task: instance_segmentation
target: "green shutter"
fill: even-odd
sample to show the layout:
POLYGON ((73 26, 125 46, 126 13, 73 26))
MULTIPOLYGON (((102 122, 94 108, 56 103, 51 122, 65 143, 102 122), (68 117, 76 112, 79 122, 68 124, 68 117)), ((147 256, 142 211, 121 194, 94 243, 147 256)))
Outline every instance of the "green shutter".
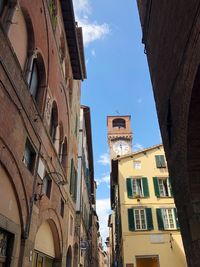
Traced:
POLYGON ((129 208, 131 209, 128 209, 128 219, 129 231, 134 231, 135 229, 134 215, 134 211, 133 208, 129 208))
POLYGON ((154 185, 155 195, 158 197, 160 197, 160 193, 159 189, 158 178, 157 177, 153 177, 153 181, 154 185))
POLYGON ((145 197, 149 197, 149 192, 148 183, 148 179, 146 177, 142 177, 143 192, 144 196, 145 197))
POLYGON ((153 224, 152 212, 151 208, 147 208, 145 209, 146 211, 147 225, 147 229, 149 230, 153 230, 154 229, 153 224))
POLYGON ((176 222, 176 228, 179 229, 180 229, 180 227, 177 214, 177 210, 178 209, 174 208, 174 215, 176 222))
POLYGON ((133 197, 132 184, 132 178, 127 178, 126 180, 127 186, 127 190, 128 198, 132 198, 133 197))
POLYGON ((171 184, 171 178, 169 176, 168 178, 170 189, 170 193, 172 198, 173 196, 173 192, 171 184))
POLYGON ((164 226, 162 214, 162 209, 156 209, 157 218, 158 226, 159 231, 160 230, 164 230, 164 226))

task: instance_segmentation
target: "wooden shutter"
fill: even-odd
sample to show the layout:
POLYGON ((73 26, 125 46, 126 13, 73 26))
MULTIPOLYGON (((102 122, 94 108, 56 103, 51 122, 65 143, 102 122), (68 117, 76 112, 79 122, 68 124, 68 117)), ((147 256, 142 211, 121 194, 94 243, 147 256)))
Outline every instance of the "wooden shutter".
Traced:
POLYGON ((164 230, 164 224, 162 214, 162 209, 156 209, 157 218, 158 226, 159 231, 160 230, 164 230))
POLYGON ((156 167, 159 168, 161 167, 160 156, 158 155, 155 156, 156 163, 156 167))
POLYGON ((134 231, 135 229, 134 215, 134 211, 133 208, 129 208, 128 211, 128 219, 129 231, 134 231))
POLYGON ((174 210, 174 215, 176 223, 176 228, 179 229, 180 229, 180 227, 177 214, 177 209, 176 208, 172 209, 174 210))
POLYGON ((148 183, 148 179, 146 177, 142 177, 142 181, 143 191, 144 197, 149 197, 149 192, 148 183))
POLYGON ((145 209, 146 211, 147 225, 147 229, 149 230, 153 230, 154 229, 153 224, 152 212, 151 208, 147 208, 145 209))
POLYGON ((133 197, 132 182, 132 178, 128 178, 126 179, 127 187, 127 192, 128 198, 132 198, 133 197))
POLYGON ((155 194, 157 197, 160 197, 160 192, 159 188, 158 179, 157 177, 153 177, 154 188, 155 194))
POLYGON ((160 155, 160 159, 161 167, 166 167, 166 164, 164 155, 160 155))

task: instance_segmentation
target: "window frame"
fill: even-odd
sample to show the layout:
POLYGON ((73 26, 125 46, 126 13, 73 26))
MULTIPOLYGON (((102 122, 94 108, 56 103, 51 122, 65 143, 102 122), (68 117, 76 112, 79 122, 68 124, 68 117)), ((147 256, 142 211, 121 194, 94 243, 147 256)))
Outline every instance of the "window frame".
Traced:
POLYGON ((177 226, 176 219, 174 212, 174 208, 162 208, 161 211, 163 221, 164 229, 165 230, 177 230, 177 226), (170 224, 170 216, 169 212, 170 210, 173 222, 174 227, 171 227, 170 224))
POLYGON ((52 180, 49 175, 50 174, 46 173, 43 179, 43 183, 42 190, 43 194, 50 199, 51 195, 52 184, 52 180), (46 181, 47 183, 44 182, 46 181))
POLYGON ((142 178, 133 178, 132 181, 132 187, 133 195, 134 197, 138 196, 140 197, 144 197, 144 193, 143 188, 142 178), (135 182, 135 185, 134 184, 135 182), (135 190, 134 188, 135 187, 135 190))
POLYGON ((169 180, 169 178, 159 178, 158 176, 158 184, 160 196, 161 198, 168 197, 172 197, 171 194, 171 188, 169 180), (162 181, 162 185, 161 183, 162 181))
POLYGON ((138 208, 134 208, 133 212, 134 216, 135 231, 143 231, 148 230, 147 223, 146 210, 144 209, 138 208), (144 212, 144 214, 145 228, 142 228, 142 223, 141 212, 144 212), (137 228, 137 224, 136 213, 138 211, 139 222, 140 228, 137 228))
POLYGON ((136 169, 141 169, 141 161, 137 160, 135 161, 133 161, 133 168, 136 169))
POLYGON ((36 161, 36 155, 37 155, 36 151, 28 138, 26 140, 24 151, 23 158, 23 162, 24 164, 31 173, 33 174, 35 169, 36 161))
POLYGON ((166 168, 166 160, 164 155, 155 155, 156 167, 156 168, 160 168, 158 169, 162 168, 166 168))

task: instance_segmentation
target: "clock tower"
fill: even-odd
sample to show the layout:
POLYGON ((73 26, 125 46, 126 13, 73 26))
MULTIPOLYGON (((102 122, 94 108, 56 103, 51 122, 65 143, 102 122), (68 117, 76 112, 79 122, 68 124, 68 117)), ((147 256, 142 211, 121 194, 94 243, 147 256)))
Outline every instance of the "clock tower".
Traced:
POLYGON ((132 116, 129 115, 125 116, 107 116, 107 121, 108 137, 108 141, 110 152, 110 158, 112 159, 118 156, 120 156, 131 153, 132 151, 132 138, 131 121, 131 117, 132 116))

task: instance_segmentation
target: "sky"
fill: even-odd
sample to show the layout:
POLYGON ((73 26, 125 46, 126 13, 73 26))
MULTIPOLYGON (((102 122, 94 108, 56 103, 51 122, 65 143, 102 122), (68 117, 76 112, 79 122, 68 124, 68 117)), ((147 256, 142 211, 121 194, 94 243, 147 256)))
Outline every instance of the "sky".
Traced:
POLYGON ((107 223, 110 212, 110 188, 109 183, 110 165, 109 152, 107 138, 107 127, 106 120, 108 115, 131 115, 131 123, 133 134, 133 149, 134 151, 161 143, 161 139, 151 84, 146 56, 144 53, 144 46, 141 42, 142 36, 137 7, 136 0, 73 0, 75 11, 75 18, 79 26, 82 26, 83 33, 85 60, 87 72, 87 79, 82 83, 81 96, 81 104, 89 106, 91 110, 93 151, 95 180, 97 181, 97 212, 100 223, 100 231, 104 243, 108 232, 107 223))

